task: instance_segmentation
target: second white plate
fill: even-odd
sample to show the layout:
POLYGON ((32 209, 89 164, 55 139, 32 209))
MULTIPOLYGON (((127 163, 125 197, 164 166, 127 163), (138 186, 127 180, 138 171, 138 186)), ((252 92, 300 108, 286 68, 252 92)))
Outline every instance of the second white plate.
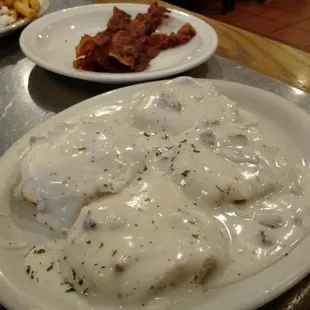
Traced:
POLYGON ((182 46, 162 52, 151 63, 149 68, 145 71, 137 73, 100 73, 77 70, 73 68, 72 63, 75 58, 75 47, 79 42, 81 37, 85 34, 95 35, 96 33, 105 29, 107 21, 112 15, 114 5, 124 10, 133 17, 140 12, 147 12, 148 5, 132 4, 98 4, 84 6, 68 9, 50 14, 36 21, 27 27, 23 32, 20 38, 20 45, 25 55, 38 65, 48 70, 62 75, 85 80, 107 83, 127 83, 157 79, 177 74, 188 70, 199 65, 204 62, 213 55, 217 47, 218 41, 216 33, 213 28, 203 21, 193 16, 177 10, 171 10, 169 17, 158 30, 161 33, 168 33, 175 32, 185 23, 189 23, 197 30, 197 35, 188 43, 182 46))
MULTIPOLYGON (((0 240, 7 239, 34 244, 39 244, 49 239, 47 230, 36 223, 32 214, 32 209, 28 206, 18 204, 11 199, 11 192, 19 177, 20 156, 28 146, 30 136, 40 135, 54 126, 84 113, 102 113, 105 106, 134 96, 137 92, 144 91, 158 87, 164 81, 160 81, 123 88, 91 98, 68 109, 46 121, 22 137, 0 160, 0 174, 3 180, 0 184, 0 240)), ((249 310, 253 310, 281 294, 310 272, 310 260, 306 254, 310 246, 310 238, 308 234, 288 255, 275 264, 255 275, 236 283, 208 291, 201 297, 179 305, 172 309, 185 310, 249 310)), ((310 119, 309 115, 283 98, 277 96, 259 89, 235 83, 220 81, 212 81, 217 89, 222 93, 237 102, 239 106, 251 112, 259 119, 261 126, 278 144, 292 162, 301 163, 310 167, 310 149, 308 145, 310 138, 309 125, 310 119)), ((18 251, 0 248, 0 301, 10 310, 27 310, 31 309, 44 310, 91 309, 83 301, 73 294, 63 299, 51 290, 46 291, 42 285, 32 280, 25 273, 23 255, 18 251)))

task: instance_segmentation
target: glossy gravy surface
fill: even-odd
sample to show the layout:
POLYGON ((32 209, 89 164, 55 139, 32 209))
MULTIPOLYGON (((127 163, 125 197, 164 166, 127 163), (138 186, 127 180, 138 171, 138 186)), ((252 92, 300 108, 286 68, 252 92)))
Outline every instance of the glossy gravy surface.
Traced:
POLYGON ((178 78, 154 90, 139 94, 125 102, 103 108, 103 113, 81 116, 57 127, 40 137, 33 138, 21 164, 22 180, 15 193, 36 205, 38 223, 64 234, 64 238, 31 248, 25 259, 26 274, 41 286, 59 296, 75 295, 85 303, 85 309, 149 308, 166 309, 185 298, 197 297, 206 290, 235 282, 258 272, 285 256, 309 231, 310 219, 308 203, 310 198, 309 173, 307 168, 289 163, 278 146, 260 131, 258 121, 250 114, 222 95, 209 83, 201 84, 191 78, 178 78))

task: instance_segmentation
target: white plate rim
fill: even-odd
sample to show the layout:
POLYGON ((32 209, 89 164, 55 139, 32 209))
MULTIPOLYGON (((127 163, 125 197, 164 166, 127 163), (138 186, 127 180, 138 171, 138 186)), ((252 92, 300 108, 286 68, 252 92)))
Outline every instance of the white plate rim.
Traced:
MULTIPOLYGON (((211 303, 207 302, 207 306, 215 310, 226 310, 228 305, 230 310, 239 310, 254 309, 259 307, 280 295, 306 276, 310 270, 310 262, 304 252, 310 247, 310 235, 307 235, 292 251, 288 256, 261 272, 251 277, 239 282, 214 290, 216 297, 211 303)), ((113 97, 115 94, 120 95, 133 94, 145 87, 149 89, 167 81, 167 80, 146 83, 130 86, 114 90, 91 98, 83 101, 75 105, 48 119, 31 130, 16 142, 0 159, 0 175, 4 171, 8 171, 11 155, 21 154, 28 144, 29 137, 37 133, 42 132, 46 128, 54 125, 67 119, 84 110, 97 106, 100 101, 102 106, 109 104, 109 97, 113 97)), ((254 87, 233 82, 218 80, 196 79, 201 81, 212 82, 217 88, 233 88, 241 91, 251 91, 258 96, 268 97, 271 102, 274 98, 274 103, 281 109, 289 113, 305 125, 309 124, 310 116, 300 108, 283 98, 269 92, 254 87)), ((2 303, 10 309, 23 310, 30 309, 22 307, 24 301, 18 300, 18 287, 13 285, 5 285, 5 279, 0 274, 0 298, 2 303)), ((204 305, 192 308, 194 310, 206 310, 204 305)), ((29 301, 34 303, 33 307, 39 306, 33 301, 29 301)))
MULTIPOLYGON (((21 20, 20 20, 10 25, 0 28, 0 37, 4 36, 25 26, 32 22, 34 22, 33 21, 26 18, 21 20)), ((41 10, 37 18, 39 18, 49 9, 50 5, 50 1, 48 0, 43 0, 43 4, 41 8, 41 10)))
MULTIPOLYGON (((169 8, 172 14, 186 18, 189 22, 193 21, 203 27, 210 33, 210 42, 208 41, 208 47, 207 52, 196 58, 186 63, 157 71, 147 71, 135 73, 101 73, 82 71, 67 72, 65 69, 60 68, 56 68, 48 62, 31 52, 28 47, 27 41, 32 37, 35 30, 41 27, 56 16, 60 16, 69 12, 77 12, 92 8, 100 10, 106 8, 112 11, 113 7, 117 6, 125 10, 128 8, 137 8, 138 11, 146 10, 149 6, 144 4, 118 3, 102 3, 100 4, 93 4, 75 7, 55 12, 47 15, 35 21, 25 28, 21 34, 19 43, 24 54, 33 62, 47 70, 55 73, 78 79, 104 83, 127 83, 148 81, 175 75, 189 70, 200 65, 209 59, 216 51, 218 44, 218 37, 214 29, 209 24, 195 16, 179 10, 169 8)), ((204 40, 203 46, 206 46, 206 40, 204 40)))

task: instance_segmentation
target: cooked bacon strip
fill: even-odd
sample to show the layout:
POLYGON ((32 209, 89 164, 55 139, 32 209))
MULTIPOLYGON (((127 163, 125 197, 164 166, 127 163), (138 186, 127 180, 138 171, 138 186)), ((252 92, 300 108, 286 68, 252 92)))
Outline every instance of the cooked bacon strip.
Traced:
POLYGON ((126 28, 118 32, 113 36, 109 51, 109 56, 116 58, 119 62, 128 67, 133 71, 135 70, 136 62, 138 58, 142 51, 144 43, 146 42, 148 36, 154 32, 159 26, 168 11, 166 8, 159 7, 157 1, 149 7, 148 12, 143 14, 141 13, 137 14, 136 18, 130 22, 126 28))
POLYGON ((189 23, 185 24, 180 28, 176 34, 174 33, 169 34, 171 35, 163 34, 154 34, 150 37, 149 37, 147 42, 153 47, 158 49, 160 50, 164 50, 169 48, 173 48, 187 43, 196 35, 196 31, 195 30, 189 23))
POLYGON ((76 47, 76 57, 78 58, 82 56, 84 56, 92 52, 94 49, 98 44, 95 37, 93 37, 89 35, 84 35, 81 39, 79 44, 76 47))
POLYGON ((148 13, 151 17, 152 24, 151 25, 149 34, 151 34, 161 25, 164 18, 168 18, 169 16, 166 14, 171 12, 170 11, 164 7, 160 7, 157 2, 153 2, 150 6, 148 10, 148 13))
POLYGON ((125 28, 131 21, 131 16, 124 11, 114 6, 112 16, 109 20, 107 24, 107 28, 104 32, 100 32, 95 36, 93 37, 89 35, 84 35, 76 48, 76 57, 78 58, 86 55, 91 52, 97 47, 105 44, 111 40, 113 33, 125 28))
POLYGON ((83 64, 83 59, 78 59, 73 62, 73 66, 78 69, 81 69, 91 71, 95 71, 96 64, 91 64, 92 61, 97 62, 101 66, 106 66, 110 68, 107 53, 108 55, 108 45, 112 38, 113 34, 120 30, 125 28, 131 21, 131 16, 124 11, 114 6, 113 10, 113 14, 109 20, 107 24, 107 28, 104 32, 99 32, 96 36, 92 37, 88 35, 84 35, 76 48, 76 59, 89 54, 90 53, 94 54, 86 58, 86 56, 83 64), (101 57, 97 56, 100 52, 102 53, 101 57), (102 48, 104 46, 107 48, 102 48))
POLYGON ((125 29, 131 21, 131 17, 129 14, 122 10, 114 6, 113 10, 113 14, 112 16, 109 20, 107 24, 107 30, 114 32, 116 32, 122 29, 125 29))
POLYGON ((180 45, 188 43, 196 34, 195 29, 189 24, 184 24, 179 30, 176 35, 174 32, 169 35, 165 34, 153 34, 152 36, 148 37, 147 42, 145 42, 143 51, 138 59, 136 67, 136 71, 139 72, 145 70, 148 66, 151 60, 157 56, 161 50, 165 50, 169 48, 174 48, 180 45))
POLYGON ((94 36, 84 35, 76 48, 76 59, 73 63, 74 68, 91 71, 100 72, 136 72, 145 70, 149 65, 150 61, 158 55, 160 51, 187 43, 196 35, 195 29, 189 24, 183 25, 177 33, 165 34, 154 34, 157 28, 161 25, 163 20, 168 17, 167 13, 170 12, 165 8, 159 6, 156 1, 149 6, 147 13, 140 13, 132 20, 130 15, 116 7, 114 7, 112 16, 107 23, 107 29, 94 36))

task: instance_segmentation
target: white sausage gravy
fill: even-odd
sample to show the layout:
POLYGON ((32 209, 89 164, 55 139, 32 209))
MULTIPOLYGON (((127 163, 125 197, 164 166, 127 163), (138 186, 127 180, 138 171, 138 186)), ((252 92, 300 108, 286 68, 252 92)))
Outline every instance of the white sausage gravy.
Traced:
POLYGON ((88 309, 165 309, 185 298, 200 295, 207 290, 238 281, 262 270, 287 255, 291 250, 309 231, 310 219, 309 211, 310 185, 308 168, 289 163, 280 148, 261 131, 256 118, 219 93, 210 82, 201 83, 189 78, 182 77, 173 80, 156 89, 151 89, 146 93, 140 93, 121 104, 115 103, 89 115, 82 115, 43 134, 31 139, 29 148, 21 160, 22 179, 16 191, 19 196, 35 204, 37 221, 48 228, 62 233, 64 237, 32 248, 25 258, 25 269, 27 276, 59 294, 72 294, 85 301, 88 309))

